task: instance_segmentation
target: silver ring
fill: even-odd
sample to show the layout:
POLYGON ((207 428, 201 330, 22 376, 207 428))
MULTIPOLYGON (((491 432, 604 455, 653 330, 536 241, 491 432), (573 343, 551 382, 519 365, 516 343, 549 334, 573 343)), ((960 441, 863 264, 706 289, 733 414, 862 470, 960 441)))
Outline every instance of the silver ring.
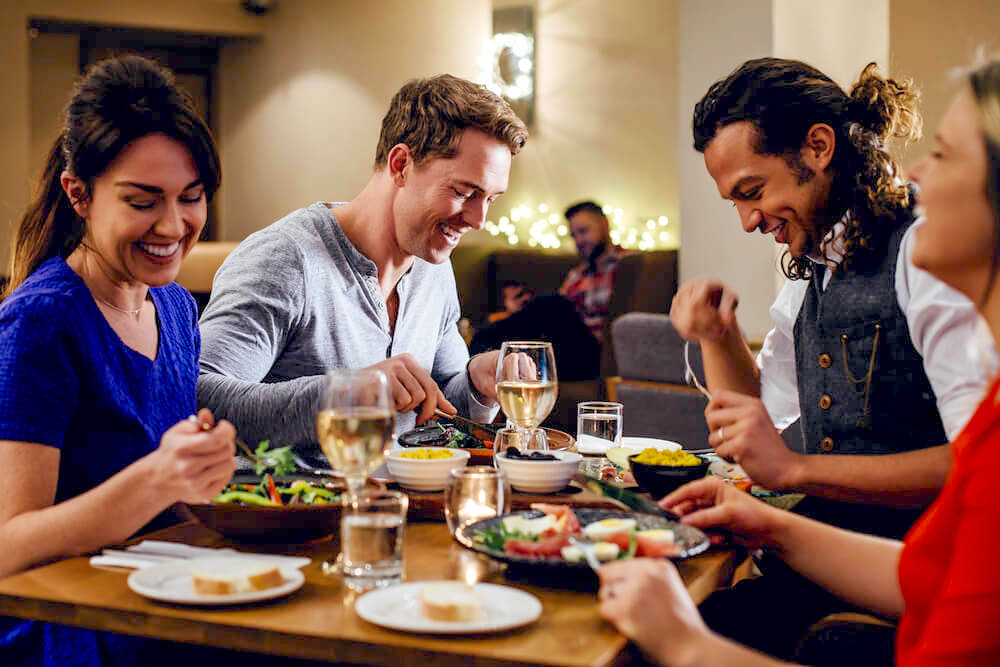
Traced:
POLYGON ((723 427, 719 426, 721 427, 718 430, 718 437, 720 441, 720 442, 724 442, 725 440, 723 427))

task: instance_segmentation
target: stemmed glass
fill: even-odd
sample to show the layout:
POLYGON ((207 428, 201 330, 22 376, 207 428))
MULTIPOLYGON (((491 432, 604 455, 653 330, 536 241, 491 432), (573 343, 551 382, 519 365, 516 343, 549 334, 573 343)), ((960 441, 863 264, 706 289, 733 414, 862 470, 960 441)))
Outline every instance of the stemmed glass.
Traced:
POLYGON ((389 395, 387 378, 382 371, 370 369, 340 369, 327 372, 321 408, 315 420, 319 444, 332 467, 343 475, 347 485, 347 499, 354 504, 368 476, 382 464, 391 446, 394 426, 394 411, 389 395))
MULTIPOLYGON (((517 427, 520 443, 531 443, 534 432, 550 413, 556 401, 558 384, 554 354, 551 343, 538 341, 516 341, 502 343, 496 374, 496 386, 498 398, 504 414, 517 427)), ((540 442, 545 443, 545 438, 537 438, 540 442)))

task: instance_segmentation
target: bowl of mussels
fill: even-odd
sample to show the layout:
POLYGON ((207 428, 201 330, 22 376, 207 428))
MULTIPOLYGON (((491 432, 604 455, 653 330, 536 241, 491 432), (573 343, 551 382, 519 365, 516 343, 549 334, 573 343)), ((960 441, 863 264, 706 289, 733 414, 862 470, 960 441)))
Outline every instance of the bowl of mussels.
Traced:
POLYGON ((582 455, 576 452, 563 450, 537 451, 521 451, 516 447, 509 447, 504 451, 497 455, 495 459, 498 466, 504 473, 514 489, 529 493, 551 493, 563 490, 577 471, 582 455))
MULTIPOLYGON (((492 464, 495 433, 505 424, 478 424, 474 426, 458 422, 450 423, 444 420, 433 420, 422 426, 406 432, 398 437, 399 444, 403 447, 443 447, 463 449, 470 453, 469 465, 492 464)), ((549 450, 568 451, 574 449, 575 441, 570 434, 557 429, 545 428, 549 450)))

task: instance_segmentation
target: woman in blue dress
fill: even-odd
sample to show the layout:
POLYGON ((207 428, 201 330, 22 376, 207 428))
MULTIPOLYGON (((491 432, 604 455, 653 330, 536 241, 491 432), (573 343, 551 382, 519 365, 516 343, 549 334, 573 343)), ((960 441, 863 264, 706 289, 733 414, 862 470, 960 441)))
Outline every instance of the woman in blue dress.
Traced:
MULTIPOLYGON (((196 307, 190 294, 173 282, 183 258, 196 242, 207 218, 207 203, 220 183, 219 159, 210 132, 168 70, 135 55, 96 63, 79 82, 66 112, 64 127, 49 155, 39 193, 22 220, 16 235, 10 279, 0 313, 0 577, 51 559, 90 552, 164 522, 164 512, 177 502, 202 502, 222 490, 234 472, 234 428, 203 410, 193 422, 199 348, 196 307)), ((0 618, 0 664, 60 664, 134 663, 147 643, 125 637, 59 626, 0 618)))

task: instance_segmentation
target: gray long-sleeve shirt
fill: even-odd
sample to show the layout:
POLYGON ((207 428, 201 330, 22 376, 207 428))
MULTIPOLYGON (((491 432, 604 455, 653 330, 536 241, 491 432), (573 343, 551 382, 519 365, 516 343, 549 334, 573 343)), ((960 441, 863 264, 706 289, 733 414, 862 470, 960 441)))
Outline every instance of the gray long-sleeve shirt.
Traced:
MULTIPOLYGON (((315 448, 315 417, 320 406, 323 374, 333 368, 363 368, 402 353, 410 353, 431 375, 458 410, 475 420, 489 421, 497 409, 480 405, 471 394, 465 367, 470 355, 456 327, 460 312, 451 262, 435 265, 418 258, 396 286, 400 304, 393 334, 374 263, 359 252, 344 234, 331 209, 321 202, 293 213, 250 236, 229 255, 214 278, 211 299, 201 318, 202 348, 198 386, 198 404, 235 424, 242 438, 252 445, 269 438, 274 446, 295 445, 311 450, 315 448)), ((396 434, 414 428, 416 415, 412 412, 396 415, 396 434)))

